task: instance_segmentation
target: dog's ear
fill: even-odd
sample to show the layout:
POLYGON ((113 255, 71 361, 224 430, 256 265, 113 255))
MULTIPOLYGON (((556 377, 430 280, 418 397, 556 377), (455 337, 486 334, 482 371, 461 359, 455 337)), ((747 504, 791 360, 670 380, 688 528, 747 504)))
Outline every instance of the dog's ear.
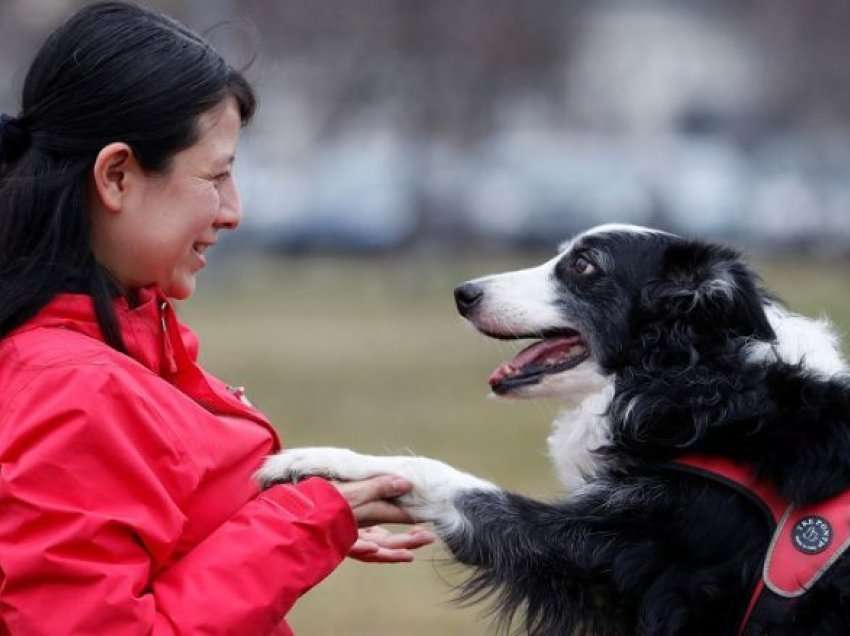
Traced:
POLYGON ((744 262, 738 253, 729 248, 696 242, 684 241, 669 245, 661 261, 660 275, 642 290, 641 307, 647 316, 665 323, 686 322, 692 330, 706 335, 721 332, 729 336, 746 336, 770 341, 776 337, 764 312, 764 301, 757 277, 744 262))

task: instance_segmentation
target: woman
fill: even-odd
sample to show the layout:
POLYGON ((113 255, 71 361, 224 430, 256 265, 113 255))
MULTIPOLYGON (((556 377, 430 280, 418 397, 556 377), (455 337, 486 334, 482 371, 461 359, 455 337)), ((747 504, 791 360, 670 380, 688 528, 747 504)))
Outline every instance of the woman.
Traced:
POLYGON ((236 229, 242 213, 231 170, 240 129, 254 115, 255 99, 249 84, 197 35, 167 17, 124 3, 101 3, 84 8, 49 37, 33 63, 24 84, 21 115, 0 120, 0 634, 290 634, 282 618, 299 596, 330 573, 348 553, 364 560, 389 562, 411 560, 410 550, 433 540, 428 532, 416 530, 393 536, 377 528, 357 533, 357 527, 410 520, 388 500, 410 489, 409 483, 390 477, 340 485, 313 478, 297 485, 278 485, 260 493, 251 476, 266 455, 280 448, 270 423, 236 391, 197 365, 197 340, 176 316, 168 298, 187 299, 220 231, 236 229))

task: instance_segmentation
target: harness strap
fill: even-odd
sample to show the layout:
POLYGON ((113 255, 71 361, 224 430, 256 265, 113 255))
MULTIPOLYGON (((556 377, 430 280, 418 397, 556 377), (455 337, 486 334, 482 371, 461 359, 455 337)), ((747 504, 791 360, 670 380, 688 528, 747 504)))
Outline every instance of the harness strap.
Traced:
POLYGON ((775 529, 764 561, 762 575, 754 590, 738 632, 739 636, 754 633, 756 625, 765 623, 759 617, 774 617, 792 611, 795 600, 806 593, 850 547, 850 489, 829 499, 796 509, 783 498, 772 483, 757 478, 749 465, 718 456, 693 454, 681 457, 671 464, 674 468, 702 476, 727 485, 757 504, 775 529))
POLYGON ((763 572, 764 584, 776 594, 785 598, 796 598, 804 595, 846 551, 850 545, 850 491, 845 491, 826 500, 798 508, 789 506, 779 523, 768 550, 763 572), (783 567, 784 563, 795 563, 793 568, 783 567))
POLYGON ((690 454, 679 458, 674 462, 681 468, 692 469, 692 472, 725 484, 745 496, 760 507, 774 526, 778 524, 788 506, 788 502, 781 496, 775 486, 769 482, 756 477, 750 465, 745 463, 718 456, 695 454, 690 454))
MULTIPOLYGON (((771 483, 757 478, 748 464, 719 456, 695 454, 690 454, 677 459, 673 465, 680 470, 705 477, 728 486, 754 503, 764 514, 771 528, 776 528, 786 511, 788 504, 771 483)), ((765 581, 761 577, 754 589, 738 631, 738 636, 743 636, 757 607, 764 604, 765 581)))

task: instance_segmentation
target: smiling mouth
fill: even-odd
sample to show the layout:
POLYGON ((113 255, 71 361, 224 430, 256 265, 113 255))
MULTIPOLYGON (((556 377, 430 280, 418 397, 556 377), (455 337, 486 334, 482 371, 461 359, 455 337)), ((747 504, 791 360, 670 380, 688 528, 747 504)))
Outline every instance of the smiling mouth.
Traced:
POLYGON ((564 372, 577 366, 589 358, 590 353, 586 343, 578 332, 571 330, 565 330, 559 335, 554 335, 535 342, 521 351, 509 362, 503 363, 489 376, 489 383, 494 393, 504 395, 518 388, 539 383, 545 376, 564 372))
POLYGON ((212 244, 208 243, 202 243, 198 242, 193 244, 192 249, 197 255, 202 256, 204 253, 212 244))

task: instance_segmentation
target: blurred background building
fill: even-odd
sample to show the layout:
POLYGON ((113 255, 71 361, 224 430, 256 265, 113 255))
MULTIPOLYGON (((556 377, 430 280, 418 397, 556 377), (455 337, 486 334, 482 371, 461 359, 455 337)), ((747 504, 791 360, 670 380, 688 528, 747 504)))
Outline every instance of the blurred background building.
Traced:
MULTIPOLYGON (((246 209, 244 230, 230 245, 249 243, 284 251, 375 251, 448 247, 553 246, 569 233, 596 223, 614 221, 640 223, 772 249, 803 249, 847 253, 850 242, 850 6, 845 0, 525 0, 357 0, 152 0, 149 4, 173 14, 207 35, 237 66, 257 56, 249 72, 261 95, 261 113, 244 137, 237 169, 246 209)), ((24 71, 44 36, 84 1, 77 0, 0 0, 0 110, 15 113, 24 71)))

